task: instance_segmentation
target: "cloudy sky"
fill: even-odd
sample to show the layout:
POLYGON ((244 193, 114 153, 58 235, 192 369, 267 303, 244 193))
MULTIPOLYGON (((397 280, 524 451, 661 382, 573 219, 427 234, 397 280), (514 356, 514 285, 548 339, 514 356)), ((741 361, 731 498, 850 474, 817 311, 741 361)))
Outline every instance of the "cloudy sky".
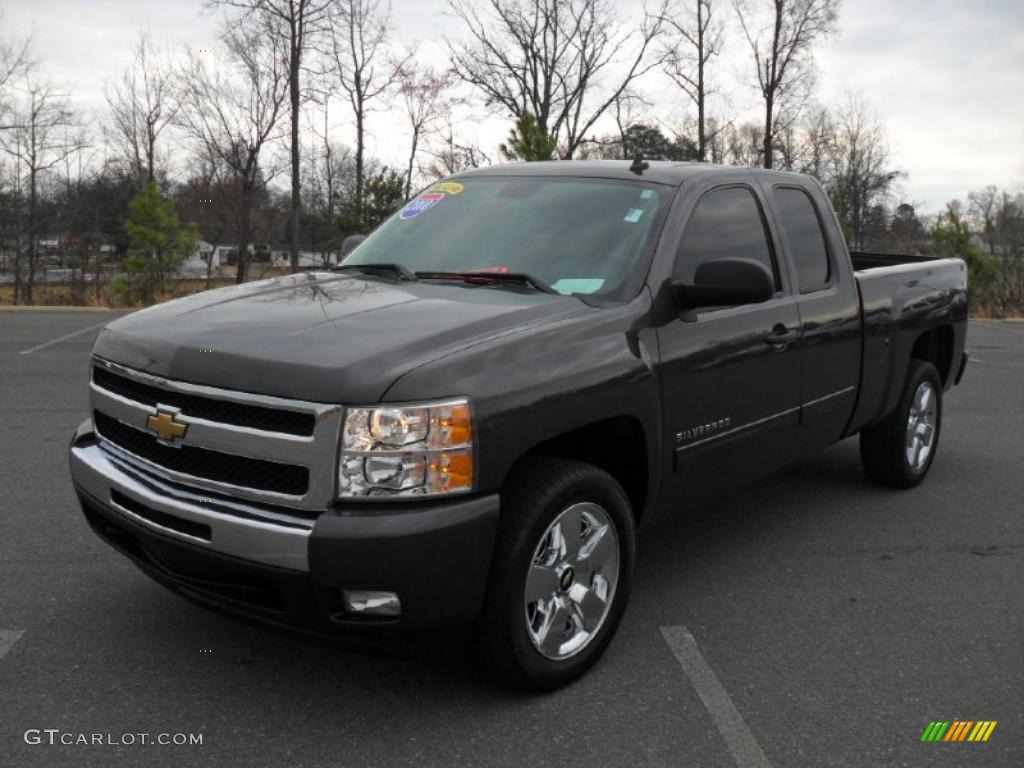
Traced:
MULTIPOLYGON (((840 35, 817 45, 818 101, 835 104, 847 94, 863 96, 886 127, 895 163, 908 174, 901 184, 901 198, 933 212, 947 200, 988 184, 1024 187, 1024 0, 846 0, 841 11, 840 35)), ((88 113, 103 109, 103 81, 126 66, 139 29, 148 28, 158 46, 215 49, 220 15, 206 10, 200 0, 0 0, 5 9, 0 21, 0 35, 32 33, 41 72, 66 86, 76 106, 88 113)), ((445 0, 393 0, 393 27, 397 42, 418 41, 422 64, 443 64, 441 39, 459 36, 458 23, 444 14, 445 0)), ((723 96, 716 109, 731 116, 755 116, 756 96, 749 87, 749 63, 732 22, 731 2, 720 0, 721 12, 728 17, 730 42, 716 69, 723 96)), ((406 145, 397 116, 383 113, 372 116, 372 151, 385 162, 400 163, 406 145)), ((686 105, 665 81, 655 78, 641 85, 659 118, 672 122, 684 117, 686 105)), ((494 147, 508 131, 508 122, 484 115, 469 128, 485 147, 494 147)), ((638 18, 641 0, 612 0, 625 18, 638 18)), ((350 127, 340 123, 335 130, 343 141, 350 127)))

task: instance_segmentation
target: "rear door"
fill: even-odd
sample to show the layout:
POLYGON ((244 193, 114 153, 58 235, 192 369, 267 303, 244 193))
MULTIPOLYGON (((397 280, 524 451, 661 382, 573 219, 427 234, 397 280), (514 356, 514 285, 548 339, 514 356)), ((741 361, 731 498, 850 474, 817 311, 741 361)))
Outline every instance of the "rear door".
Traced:
POLYGON ((714 184, 700 194, 685 225, 675 258, 672 277, 691 283, 696 267, 704 261, 728 257, 753 258, 765 264, 775 275, 776 293, 768 302, 678 313, 658 328, 665 432, 674 464, 666 473, 665 491, 668 499, 695 499, 773 471, 786 462, 798 427, 800 374, 799 319, 795 298, 789 290, 787 271, 781 267, 781 257, 770 236, 758 188, 749 174, 736 175, 737 182, 714 184))
POLYGON ((827 227, 832 210, 819 187, 797 180, 787 180, 766 189, 779 234, 787 253, 801 318, 802 333, 798 344, 801 362, 800 390, 801 402, 801 420, 794 458, 808 455, 840 439, 856 402, 860 371, 860 312, 856 285, 837 226, 827 227))

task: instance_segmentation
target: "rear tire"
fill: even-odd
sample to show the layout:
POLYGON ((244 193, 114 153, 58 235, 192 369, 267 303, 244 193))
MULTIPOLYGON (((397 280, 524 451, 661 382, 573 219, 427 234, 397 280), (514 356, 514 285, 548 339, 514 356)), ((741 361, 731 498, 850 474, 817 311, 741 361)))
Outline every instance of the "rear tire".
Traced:
POLYGON ((617 481, 601 468, 579 461, 550 456, 527 459, 513 470, 502 492, 501 519, 485 603, 476 631, 477 648, 484 665, 501 680, 516 687, 536 691, 553 690, 579 677, 598 660, 614 634, 628 602, 635 558, 635 524, 629 500, 617 481))
POLYGON ((896 408, 880 422, 860 431, 860 454, 863 467, 869 478, 880 484, 896 488, 909 488, 918 485, 926 476, 937 451, 941 427, 942 409, 942 384, 936 368, 929 362, 912 359, 899 402, 896 408))

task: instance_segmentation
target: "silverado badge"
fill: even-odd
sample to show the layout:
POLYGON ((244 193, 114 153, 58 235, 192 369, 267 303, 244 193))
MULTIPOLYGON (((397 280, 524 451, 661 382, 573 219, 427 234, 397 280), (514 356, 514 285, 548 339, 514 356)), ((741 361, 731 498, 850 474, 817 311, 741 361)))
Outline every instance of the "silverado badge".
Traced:
POLYGON ((176 440, 183 439, 188 429, 188 425, 176 420, 177 410, 166 410, 162 407, 158 406, 156 414, 148 416, 146 423, 147 427, 156 433, 160 441, 167 444, 176 445, 176 440))

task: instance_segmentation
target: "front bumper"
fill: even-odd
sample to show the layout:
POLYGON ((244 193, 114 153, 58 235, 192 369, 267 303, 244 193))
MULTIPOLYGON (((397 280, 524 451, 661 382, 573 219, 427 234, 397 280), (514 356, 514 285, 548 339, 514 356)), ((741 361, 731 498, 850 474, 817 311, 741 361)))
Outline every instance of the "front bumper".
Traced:
POLYGON ((497 529, 499 502, 497 494, 454 501, 426 503, 410 508, 406 503, 323 513, 314 519, 294 516, 282 510, 217 498, 142 471, 128 459, 99 444, 88 421, 75 432, 70 451, 71 474, 85 516, 96 533, 160 583, 194 600, 257 620, 328 634, 350 627, 387 624, 410 628, 459 624, 474 619, 482 606, 497 529), (400 617, 376 618, 346 614, 341 603, 341 589, 396 591, 402 608, 400 617))

